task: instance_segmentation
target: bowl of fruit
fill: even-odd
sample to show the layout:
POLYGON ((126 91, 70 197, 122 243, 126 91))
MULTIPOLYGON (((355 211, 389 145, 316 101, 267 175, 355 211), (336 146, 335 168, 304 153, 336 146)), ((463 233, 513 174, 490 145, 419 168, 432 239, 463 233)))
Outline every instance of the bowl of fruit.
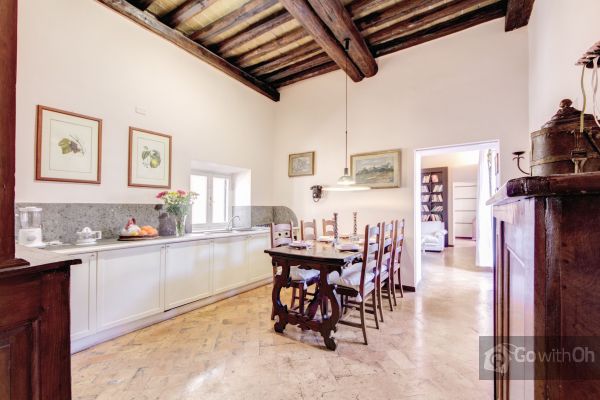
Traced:
POLYGON ((159 237, 157 229, 151 226, 143 226, 141 227, 137 225, 135 218, 130 218, 127 223, 125 227, 121 231, 118 240, 125 241, 145 240, 158 238, 159 237))

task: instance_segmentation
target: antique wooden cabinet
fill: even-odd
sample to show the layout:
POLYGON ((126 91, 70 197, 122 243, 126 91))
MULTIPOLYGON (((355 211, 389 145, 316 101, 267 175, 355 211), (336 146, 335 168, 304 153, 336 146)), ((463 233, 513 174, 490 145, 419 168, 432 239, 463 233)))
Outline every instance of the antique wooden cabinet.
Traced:
MULTIPOLYGON (((555 175, 544 177, 528 177, 509 181, 488 203, 493 205, 494 215, 496 259, 494 269, 494 318, 495 346, 509 342, 509 337, 538 337, 533 341, 534 352, 547 352, 554 348, 563 346, 569 336, 600 337, 600 172, 574 175, 555 175)), ((495 371, 495 399, 596 399, 600 398, 600 380, 583 379, 586 371, 581 371, 581 379, 573 380, 562 367, 536 359, 532 364, 519 366, 509 365, 508 370, 495 371)))
POLYGON ((0 400, 27 400, 31 399, 48 400, 67 400, 71 398, 70 344, 69 323, 69 266, 80 263, 80 260, 75 260, 44 251, 18 248, 17 256, 28 261, 29 265, 0 268, 0 400))

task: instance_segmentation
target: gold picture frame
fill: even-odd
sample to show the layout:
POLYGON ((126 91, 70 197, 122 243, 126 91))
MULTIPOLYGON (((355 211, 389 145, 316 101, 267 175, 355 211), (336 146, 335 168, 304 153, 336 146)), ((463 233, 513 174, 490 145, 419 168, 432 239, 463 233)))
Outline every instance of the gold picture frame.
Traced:
POLYGON ((361 185, 368 186, 374 189, 395 188, 401 187, 401 149, 388 150, 364 153, 351 155, 350 159, 351 174, 357 185, 361 185))
POLYGON ((315 152, 313 151, 308 152, 291 154, 290 153, 288 161, 288 177, 311 176, 315 174, 315 152))

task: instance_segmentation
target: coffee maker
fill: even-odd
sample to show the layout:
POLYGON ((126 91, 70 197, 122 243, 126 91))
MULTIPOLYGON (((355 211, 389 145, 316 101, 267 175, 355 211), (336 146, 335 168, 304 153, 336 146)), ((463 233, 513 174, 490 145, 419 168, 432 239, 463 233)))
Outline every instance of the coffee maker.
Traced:
POLYGON ((18 209, 19 213, 20 229, 18 235, 18 244, 30 247, 42 247, 46 245, 42 240, 42 227, 41 222, 42 208, 36 207, 24 207, 18 209))

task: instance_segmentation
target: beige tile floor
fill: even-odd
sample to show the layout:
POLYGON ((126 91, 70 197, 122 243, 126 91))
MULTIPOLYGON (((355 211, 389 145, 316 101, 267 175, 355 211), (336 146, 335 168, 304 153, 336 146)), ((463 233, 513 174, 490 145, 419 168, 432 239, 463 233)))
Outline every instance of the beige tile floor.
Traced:
POLYGON ((407 293, 394 312, 387 311, 380 331, 369 329, 369 346, 362 345, 360 329, 340 325, 337 352, 325 350, 319 335, 288 326, 284 335, 274 333, 270 319, 270 287, 266 286, 94 347, 72 356, 73 395, 74 399, 318 399, 400 399, 423 400, 447 399, 482 400, 492 398, 492 382, 478 380, 478 335, 491 333, 491 272, 477 271, 473 266, 474 248, 466 242, 441 254, 429 253, 424 255, 424 279, 417 293, 407 293))

